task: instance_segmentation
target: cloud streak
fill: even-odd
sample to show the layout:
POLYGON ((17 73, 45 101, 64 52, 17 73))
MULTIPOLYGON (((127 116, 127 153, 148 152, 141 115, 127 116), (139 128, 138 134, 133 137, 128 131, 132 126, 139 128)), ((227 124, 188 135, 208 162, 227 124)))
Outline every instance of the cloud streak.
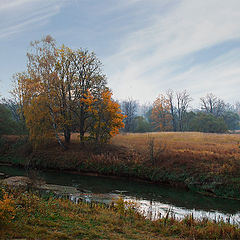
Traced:
POLYGON ((26 31, 46 24, 50 18, 59 13, 59 12, 65 1, 63 0, 51 0, 47 1, 35 0, 14 0, 10 1, 4 0, 0 0, 1 3, 0 8, 0 39, 8 37, 14 34, 26 31))
POLYGON ((197 97, 208 92, 214 92, 215 89, 217 94, 225 95, 226 100, 233 101, 236 96, 231 96, 230 92, 239 88, 236 84, 238 80, 239 50, 233 52, 230 45, 229 52, 224 52, 218 60, 214 59, 205 61, 200 63, 198 60, 191 63, 190 59, 197 60, 199 52, 206 55, 207 60, 208 51, 217 45, 231 42, 233 40, 240 40, 239 21, 240 23, 240 2, 236 0, 222 1, 217 0, 201 1, 193 1, 187 0, 183 1, 173 1, 174 4, 166 6, 164 1, 149 1, 147 4, 152 6, 156 14, 148 15, 148 25, 134 32, 130 32, 121 40, 120 45, 113 55, 104 60, 110 74, 112 89, 116 89, 116 96, 122 98, 129 96, 145 101, 151 96, 152 101, 158 93, 164 91, 168 88, 178 89, 179 88, 186 88, 197 97), (184 69, 176 75, 175 72, 179 69, 184 69), (221 90, 217 90, 216 86, 222 86, 221 90), (131 85, 134 85, 134 91, 132 91, 131 85))
POLYGON ((104 69, 115 97, 121 99, 132 97, 142 102, 154 100, 159 93, 163 93, 170 88, 177 90, 187 89, 191 94, 197 104, 199 98, 208 92, 212 92, 228 101, 233 102, 239 98, 240 86, 238 82, 240 59, 240 33, 239 29, 240 15, 240 0, 211 0, 203 1, 181 0, 91 0, 0 0, 0 38, 3 56, 0 60, 3 70, 0 77, 6 82, 13 72, 21 67, 25 56, 27 41, 38 39, 43 35, 50 34, 57 38, 59 44, 64 43, 73 48, 85 47, 95 51, 104 63, 104 69), (12 68, 8 62, 13 63, 16 69, 12 68))

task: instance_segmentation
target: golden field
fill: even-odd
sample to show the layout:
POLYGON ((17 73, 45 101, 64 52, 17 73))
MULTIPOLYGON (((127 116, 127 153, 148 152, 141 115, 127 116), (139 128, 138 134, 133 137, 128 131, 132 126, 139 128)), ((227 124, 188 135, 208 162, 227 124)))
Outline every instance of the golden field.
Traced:
POLYGON ((211 133, 189 132, 156 132, 152 133, 134 133, 120 134, 116 136, 112 139, 112 144, 117 145, 125 146, 139 150, 145 145, 147 145, 149 138, 153 138, 156 145, 166 146, 166 150, 175 152, 190 151, 194 153, 203 153, 211 155, 214 154, 231 154, 240 156, 240 134, 215 134, 211 133))
POLYGON ((25 166, 26 163, 31 162, 32 166, 38 168, 65 170, 115 176, 128 177, 142 179, 157 183, 164 183, 176 186, 182 186, 195 191, 216 196, 240 199, 240 134, 217 134, 193 132, 158 132, 160 133, 128 134, 120 134, 112 138, 111 143, 106 145, 101 145, 89 143, 80 144, 78 132, 72 135, 72 141, 68 146, 67 150, 63 151, 56 143, 50 144, 40 149, 32 151, 28 143, 18 144, 14 144, 14 139, 8 138, 8 142, 12 141, 6 149, 5 153, 0 154, 0 160, 7 161, 19 166, 25 166))
POLYGON ((207 171, 221 174, 228 173, 239 174, 240 156, 240 134, 218 134, 194 132, 157 132, 159 133, 129 134, 119 134, 112 139, 112 144, 118 146, 123 146, 145 155, 149 154, 149 148, 153 148, 156 160, 156 165, 172 165, 173 162, 175 165, 189 164, 193 167, 199 167, 203 170, 207 168, 207 171), (150 141, 153 141, 153 147, 150 146, 150 141))

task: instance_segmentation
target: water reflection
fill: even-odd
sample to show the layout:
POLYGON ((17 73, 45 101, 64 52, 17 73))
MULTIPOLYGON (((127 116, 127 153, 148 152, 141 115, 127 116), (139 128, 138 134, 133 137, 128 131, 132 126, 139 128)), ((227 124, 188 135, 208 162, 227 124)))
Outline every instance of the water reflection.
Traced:
MULTIPOLYGON (((194 218, 202 219, 206 218, 218 221, 222 219, 222 220, 237 224, 240 224, 240 201, 208 197, 182 189, 173 188, 168 186, 157 185, 149 183, 140 182, 123 179, 81 175, 58 172, 45 171, 40 173, 40 176, 48 183, 76 187, 80 193, 76 196, 73 195, 69 197, 74 201, 84 200, 89 202, 94 201, 102 202, 107 204, 121 195, 126 200, 132 200, 137 202, 142 213, 149 218, 156 219, 162 216, 166 216, 167 212, 171 216, 173 216, 177 219, 182 219, 184 216, 192 214, 194 218)), ((25 170, 6 166, 0 166, 0 172, 3 172, 9 175, 26 175, 25 170)))

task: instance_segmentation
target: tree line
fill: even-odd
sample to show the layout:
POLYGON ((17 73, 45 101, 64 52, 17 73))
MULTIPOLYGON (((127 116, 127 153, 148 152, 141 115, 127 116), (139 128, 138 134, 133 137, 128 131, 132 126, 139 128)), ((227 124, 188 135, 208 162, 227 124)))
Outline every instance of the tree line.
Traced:
POLYGON ((152 104, 146 105, 141 105, 135 100, 130 98, 121 102, 113 100, 111 90, 107 85, 107 79, 102 70, 102 64, 94 52, 90 52, 86 49, 72 49, 65 46, 57 47, 56 42, 51 36, 47 36, 40 40, 31 42, 30 50, 27 54, 27 63, 25 72, 16 73, 13 77, 14 86, 11 92, 12 98, 8 99, 1 99, 0 106, 0 134, 13 134, 28 135, 33 146, 37 147, 48 143, 54 139, 64 148, 71 140, 72 133, 77 132, 81 142, 92 141, 99 143, 106 143, 120 131, 129 132, 174 131, 195 131, 219 133, 239 129, 240 104, 230 105, 211 93, 200 99, 200 108, 193 110, 190 106, 192 99, 187 90, 179 91, 168 90, 165 94, 160 94, 152 104))
POLYGON ((160 94, 152 104, 146 106, 138 104, 137 101, 130 98, 121 102, 121 106, 123 113, 127 116, 124 120, 125 125, 124 132, 139 132, 162 131, 196 131, 214 133, 223 133, 229 130, 236 130, 240 129, 239 120, 240 122, 240 104, 239 102, 234 105, 225 102, 221 99, 210 92, 205 96, 200 98, 200 109, 192 109, 190 105, 192 100, 193 100, 190 95, 186 90, 180 91, 174 91, 170 89, 164 94, 160 94))

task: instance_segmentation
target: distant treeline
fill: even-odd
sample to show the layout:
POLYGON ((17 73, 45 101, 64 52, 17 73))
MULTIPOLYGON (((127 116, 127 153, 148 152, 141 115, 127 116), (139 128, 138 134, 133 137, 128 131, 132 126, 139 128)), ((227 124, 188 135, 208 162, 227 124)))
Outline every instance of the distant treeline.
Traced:
MULTIPOLYGON (((136 100, 130 99, 120 102, 122 112, 126 117, 124 120, 125 127, 121 130, 124 132, 134 132, 139 133, 161 131, 194 131, 214 133, 223 133, 229 130, 236 130, 240 129, 240 102, 233 105, 226 103, 221 99, 210 93, 200 99, 200 109, 191 109, 190 106, 191 98, 187 91, 177 92, 175 94, 173 90, 169 90, 165 95, 161 95, 155 100, 153 104, 145 105, 140 105, 136 100)), ((20 112, 21 105, 16 100, 10 99, 1 99, 0 106, 0 134, 27 134, 28 132, 25 121, 21 116, 20 112)))
POLYGON ((157 97, 153 104, 144 105, 140 105, 137 101, 130 98, 121 102, 121 108, 124 114, 127 116, 124 120, 125 126, 123 130, 125 132, 141 132, 168 131, 194 131, 214 133, 223 133, 229 130, 236 130, 240 129, 240 101, 233 105, 225 102, 221 99, 209 92, 206 96, 200 98, 200 109, 192 109, 190 106, 192 99, 186 90, 179 92, 175 92, 172 90, 168 90, 165 95, 162 94, 157 97))
POLYGON ((200 109, 192 109, 190 105, 192 98, 186 90, 180 91, 169 90, 164 94, 160 94, 152 104, 146 105, 140 105, 134 98, 119 102, 112 98, 112 91, 107 85, 107 80, 102 68, 102 64, 94 52, 90 52, 86 49, 72 49, 65 46, 57 47, 55 39, 48 35, 40 40, 31 42, 30 50, 27 54, 27 60, 26 71, 15 74, 13 78, 14 87, 11 92, 12 97, 8 99, 0 99, 0 134, 28 134, 33 145, 40 146, 56 138, 61 146, 65 146, 58 134, 63 134, 65 143, 70 143, 72 132, 79 132, 81 143, 87 140, 99 143, 107 142, 121 130, 125 132, 177 131, 196 131, 218 133, 223 133, 229 130, 239 130, 240 102, 233 105, 225 102, 218 97, 210 93, 200 99, 200 109))

